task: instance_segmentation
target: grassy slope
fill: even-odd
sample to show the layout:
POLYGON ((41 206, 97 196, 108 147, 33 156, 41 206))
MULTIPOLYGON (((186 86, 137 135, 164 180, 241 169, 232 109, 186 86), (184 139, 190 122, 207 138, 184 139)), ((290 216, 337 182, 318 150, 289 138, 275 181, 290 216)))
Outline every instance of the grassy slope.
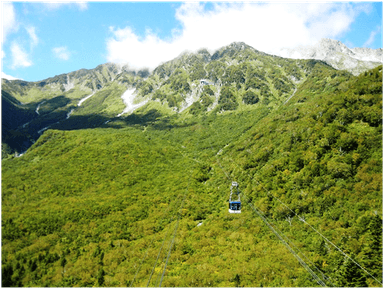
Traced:
POLYGON ((242 214, 234 216, 227 213, 230 178, 239 181, 241 189, 264 214, 320 269, 329 276, 336 286, 379 285, 371 278, 354 278, 347 269, 357 272, 339 253, 306 227, 278 201, 277 197, 354 258, 377 277, 381 276, 381 228, 375 220, 382 219, 381 171, 381 109, 382 105, 381 70, 377 69, 369 75, 346 81, 344 74, 320 70, 309 78, 289 102, 272 112, 264 107, 249 111, 238 111, 207 115, 199 119, 155 116, 145 121, 137 114, 120 121, 120 129, 102 128, 72 131, 47 130, 24 157, 2 161, 2 255, 3 285, 26 286, 129 286, 134 278, 133 286, 146 286, 153 268, 153 276, 149 285, 158 285, 172 239, 172 233, 180 216, 177 233, 162 286, 271 286, 275 287, 316 286, 316 282, 245 203, 242 214), (334 83, 326 87, 323 81, 334 83), (159 262, 153 266, 159 253, 159 262))

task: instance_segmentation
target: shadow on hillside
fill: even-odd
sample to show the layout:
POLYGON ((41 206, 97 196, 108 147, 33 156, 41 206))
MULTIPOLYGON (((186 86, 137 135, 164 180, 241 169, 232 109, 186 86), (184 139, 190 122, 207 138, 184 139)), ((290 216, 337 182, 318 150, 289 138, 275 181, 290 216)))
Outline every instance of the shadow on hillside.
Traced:
POLYGON ((113 128, 118 129, 131 126, 146 126, 150 125, 157 130, 162 130, 171 129, 177 127, 184 127, 188 125, 184 125, 176 124, 173 117, 165 116, 161 114, 158 110, 152 109, 146 113, 140 114, 133 113, 127 116, 115 117, 110 118, 110 117, 103 115, 96 114, 88 115, 75 115, 59 123, 55 124, 50 127, 51 129, 66 130, 73 130, 93 128, 113 128))
POLYGON ((12 149, 19 152, 25 151, 43 134, 45 130, 51 129, 60 130, 74 130, 98 128, 110 128, 119 129, 127 127, 141 127, 150 126, 156 130, 168 130, 173 128, 190 126, 192 124, 177 124, 175 117, 162 115, 159 111, 153 109, 143 114, 139 114, 133 113, 127 116, 115 117, 109 117, 105 115, 96 114, 84 115, 68 115, 68 107, 67 110, 63 110, 53 111, 41 117, 35 118, 24 128, 19 127, 19 129, 10 132, 3 141, 6 140, 7 145, 12 149))
POLYGON ((3 151, 7 154, 15 152, 24 152, 38 139, 40 135, 39 131, 66 118, 66 112, 63 108, 72 101, 63 95, 58 96, 48 100, 43 99, 39 101, 23 104, 18 100, 7 92, 2 90, 1 92, 2 100, 2 139, 3 151))

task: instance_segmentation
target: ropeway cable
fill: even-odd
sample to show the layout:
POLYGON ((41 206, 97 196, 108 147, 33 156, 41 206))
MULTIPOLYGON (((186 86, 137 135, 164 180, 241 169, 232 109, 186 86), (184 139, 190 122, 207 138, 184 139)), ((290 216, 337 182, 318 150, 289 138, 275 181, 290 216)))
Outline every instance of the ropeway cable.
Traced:
MULTIPOLYGON (((171 225, 170 225, 164 237, 162 244, 160 248, 155 262, 148 280, 146 287, 148 287, 152 277, 154 271, 157 265, 158 260, 160 256, 169 232, 171 227, 171 225)), ((142 264, 146 257, 149 249, 154 240, 155 236, 152 239, 151 243, 147 249, 146 253, 142 260, 140 265, 136 272, 134 277, 130 285, 130 287, 132 286, 135 279, 142 265, 142 264)), ((172 248, 173 242, 175 238, 177 229, 181 214, 179 214, 179 215, 171 244, 170 249, 172 248)), ((188 158, 183 152, 179 151, 178 152, 182 157, 187 158, 188 158)), ((183 208, 186 192, 184 194, 184 198, 182 202, 181 208, 183 208)), ((171 224, 174 217, 174 215, 172 215, 169 224, 171 224)), ((165 266, 161 281, 162 281, 165 272, 166 264, 165 266)), ((167 263, 170 255, 170 251, 169 250, 167 261, 167 263)), ((186 191, 188 191, 189 187, 189 179, 187 189, 186 191)), ((168 212, 170 207, 170 205, 167 210, 168 212)), ((170 145, 171 143, 167 140, 170 145)), ((179 197, 178 200, 177 202, 179 202, 179 197)), ((161 225, 161 221, 159 226, 161 225)))
MULTIPOLYGON (((270 225, 266 218, 259 212, 244 194, 245 199, 248 200, 247 202, 250 207, 255 211, 258 216, 260 216, 265 223, 281 241, 287 248, 295 257, 299 262, 312 276, 317 282, 319 284, 322 286, 327 287, 327 286, 313 271, 308 265, 289 245, 280 235, 275 229, 272 225, 270 225)), ((221 164, 216 155, 217 163, 220 167, 229 180, 231 181, 231 179, 228 174, 224 169, 221 164)), ((303 255, 308 259, 304 254, 303 255)))
POLYGON ((167 259, 165 263, 163 271, 159 285, 160 288, 161 286, 166 269, 169 259, 176 235, 179 223, 180 218, 182 214, 182 211, 184 204, 187 192, 188 192, 190 183, 190 179, 189 179, 186 191, 185 190, 184 196, 180 209, 174 232, 172 240, 169 247, 167 259))
MULTIPOLYGON (((246 172, 249 176, 257 182, 267 193, 269 195, 270 195, 277 200, 289 210, 296 216, 298 217, 298 219, 307 225, 324 239, 346 257, 349 259, 367 274, 380 284, 383 285, 380 281, 371 274, 357 262, 345 253, 337 246, 322 234, 318 231, 301 217, 277 197, 275 196, 264 187, 258 180, 258 179, 254 178, 249 174, 251 173, 246 172)), ((233 163, 242 171, 240 167, 234 162, 233 163)), ((219 166, 223 169, 221 165, 219 166)))
MULTIPOLYGON (((148 254, 149 249, 153 243, 155 238, 155 233, 154 235, 149 246, 148 247, 143 258, 142 259, 138 268, 136 271, 136 272, 133 279, 130 284, 129 287, 133 287, 132 286, 136 278, 138 273, 140 270, 142 265, 148 254)), ((168 206, 167 209, 164 214, 162 219, 157 227, 157 228, 161 228, 160 227, 163 222, 165 218, 165 216, 170 209, 171 206, 168 206)), ((171 219, 170 223, 172 221, 171 219)))
POLYGON ((147 283, 146 287, 148 287, 150 282, 155 268, 156 268, 158 260, 161 254, 161 252, 163 248, 169 232, 170 232, 171 226, 172 228, 171 224, 174 217, 174 214, 173 214, 170 220, 169 224, 170 224, 166 233, 164 236, 164 238, 162 244, 160 248, 155 262, 150 275, 147 283))
POLYGON ((180 218, 181 216, 182 210, 184 203, 185 197, 184 195, 183 203, 182 203, 180 212, 178 218, 175 228, 173 238, 170 247, 169 247, 167 259, 165 264, 164 268, 159 285, 160 288, 161 286, 166 269, 169 259, 176 235, 179 223, 180 218))
MULTIPOLYGON (((253 179, 266 191, 268 195, 270 195, 277 200, 290 211, 296 216, 298 217, 298 219, 307 225, 314 231, 330 244, 346 257, 349 259, 367 274, 380 284, 383 285, 380 281, 371 274, 357 262, 340 249, 339 247, 332 242, 322 234, 306 221, 305 220, 305 219, 301 217, 294 211, 290 208, 283 202, 277 197, 275 196, 270 192, 255 178, 253 179)), ((247 172, 251 178, 253 177, 247 172)), ((234 165, 238 166, 236 163, 234 165)))
MULTIPOLYGON (((268 191, 265 188, 257 179, 255 179, 258 184, 270 195, 281 203, 297 216, 300 220, 306 224, 330 244, 333 246, 345 256, 353 262, 367 274, 380 284, 383 285, 380 281, 371 274, 364 268, 358 263, 345 253, 338 247, 314 228, 308 223, 306 222, 304 218, 303 218, 298 215, 286 205, 278 198, 268 191)), ((224 170, 219 161, 217 162, 229 180, 231 180, 230 179, 226 171, 224 170)), ((247 173, 252 179, 252 176, 247 172, 247 173)), ((238 167, 239 167, 236 163, 232 162, 238 167)), ((217 155, 216 153, 216 158, 218 161, 217 155)), ((212 145, 211 148, 213 149, 212 145)), ((329 281, 329 276, 328 279, 329 281)))
MULTIPOLYGON (((168 228, 168 229, 164 237, 162 244, 160 248, 155 262, 150 275, 147 283, 146 287, 148 287, 152 277, 154 270, 155 269, 159 258, 163 247, 167 236, 170 230, 171 226, 171 224, 168 228)), ((173 219, 173 215, 170 221, 170 223, 171 223, 173 219)))
MULTIPOLYGON (((150 248, 154 241, 155 237, 155 235, 154 235, 149 246, 148 247, 143 258, 142 259, 138 268, 135 273, 134 277, 129 286, 130 287, 132 287, 133 284, 137 276, 137 275, 141 268, 145 259, 147 258, 149 248, 150 248)), ((155 268, 159 257, 161 253, 162 248, 167 235, 168 235, 168 230, 164 238, 163 243, 159 251, 159 253, 157 257, 157 259, 151 273, 151 275, 148 281, 147 288, 152 276, 153 272, 155 268)), ((169 205, 162 218, 158 227, 160 227, 162 223, 165 218, 165 216, 170 209, 172 205, 169 205)), ((179 151, 180 154, 184 157, 186 156, 181 152, 179 151)), ((169 222, 170 223, 171 223, 173 218, 173 215, 169 222)), ((178 200, 176 203, 179 202, 179 197, 178 200)))
POLYGON ((264 222, 274 233, 287 248, 296 258, 300 263, 312 276, 317 282, 319 284, 324 287, 328 287, 327 286, 313 271, 308 265, 289 245, 280 235, 274 227, 268 222, 266 217, 255 208, 254 206, 244 194, 244 198, 246 199, 248 204, 253 210, 264 222))
MULTIPOLYGON (((296 248, 296 249, 311 265, 322 275, 323 279, 329 281, 332 285, 333 287, 337 287, 332 281, 332 279, 323 273, 308 257, 302 252, 301 251, 292 241, 279 230, 280 234, 284 236, 292 246, 296 248)), ((277 231, 277 225, 275 224, 277 231)), ((271 220, 273 222, 274 222, 272 218, 271 220)), ((243 193, 244 195, 245 197, 245 193, 243 193)), ((235 165, 237 165, 236 162, 235 165)), ((261 185, 260 182, 259 185, 261 185)))
MULTIPOLYGON (((293 254, 299 261, 308 271, 320 285, 326 286, 324 282, 313 272, 310 268, 298 255, 281 236, 276 232, 277 228, 276 226, 276 230, 272 229, 275 234, 277 234, 278 238, 283 241, 283 244, 288 246, 288 250, 293 253, 293 254), (315 276, 312 275, 314 274, 315 276)), ((281 234, 303 255, 305 259, 311 263, 320 273, 322 275, 323 279, 327 280, 334 286, 335 286, 330 279, 330 278, 323 274, 320 269, 307 258, 306 255, 301 252, 291 240, 280 231, 280 234, 281 234)), ((225 174, 229 181, 233 181, 232 180, 229 175, 223 167, 220 162, 218 156, 218 152, 215 156, 215 157, 217 161, 216 162, 220 167, 224 174, 225 174)), ((247 203, 252 206, 254 210, 255 210, 254 206, 249 202, 247 203)), ((267 222, 266 224, 270 227, 270 224, 267 222)), ((213 150, 212 143, 211 145, 211 149, 213 150)), ((265 218, 263 220, 266 222, 265 218)), ((244 195, 246 198, 245 194, 244 195)))

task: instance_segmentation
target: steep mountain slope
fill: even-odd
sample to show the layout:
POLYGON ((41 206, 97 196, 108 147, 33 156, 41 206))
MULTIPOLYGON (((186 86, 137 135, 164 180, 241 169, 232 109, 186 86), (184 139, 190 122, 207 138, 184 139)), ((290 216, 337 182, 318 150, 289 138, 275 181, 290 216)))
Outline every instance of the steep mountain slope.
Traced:
POLYGON ((2 94, 2 153, 5 155, 12 153, 14 149, 19 152, 24 151, 29 147, 30 147, 33 142, 32 138, 27 131, 23 131, 17 128, 30 121, 34 118, 35 114, 33 105, 24 105, 5 91, 3 91, 2 94))
MULTIPOLYGON (((14 152, 23 153, 47 129, 75 129, 106 126, 115 126, 134 110, 141 115, 155 110, 162 115, 181 113, 186 117, 218 112, 223 113, 234 110, 251 110, 265 105, 273 109, 293 96, 317 62, 312 60, 293 60, 270 55, 258 51, 244 43, 238 42, 222 48, 211 54, 203 48, 196 53, 184 53, 177 58, 161 65, 151 73, 145 70, 135 72, 124 66, 108 63, 89 70, 83 69, 37 82, 13 81, 2 80, 2 91, 16 99, 25 107, 21 110, 5 107, 3 115, 13 115, 17 111, 25 122, 10 131, 6 129, 3 140, 4 156, 14 152), (36 113, 32 116, 30 111, 33 107, 36 113)), ((332 66, 342 68, 340 55, 357 58, 372 57, 372 51, 361 50, 351 51, 342 44, 329 40, 325 41, 320 47, 305 56, 324 59, 332 66)))
POLYGON ((11 132, 7 126, 3 127, 5 131, 2 142, 6 148, 11 151, 24 152, 48 128, 75 129, 99 126, 110 118, 115 116, 125 108, 124 104, 120 98, 127 88, 132 86, 148 75, 147 71, 134 72, 125 67, 107 63, 90 70, 81 70, 57 76, 38 82, 29 82, 17 80, 13 81, 2 80, 2 93, 3 101, 10 97, 17 100, 17 108, 15 102, 3 107, 2 116, 8 118, 15 118, 22 121, 13 122, 11 132), (12 141, 15 135, 23 136, 29 140, 23 144, 12 141))
POLYGON ((344 69, 356 75, 358 75, 366 70, 374 68, 382 64, 383 60, 382 49, 358 48, 353 48, 351 49, 339 41, 328 39, 323 39, 315 45, 311 46, 302 46, 292 49, 283 48, 280 52, 280 56, 298 59, 315 59, 324 61, 336 69, 344 69))
MULTIPOLYGON (((337 71, 318 61, 301 61, 301 82, 292 96, 291 90, 282 97, 266 105, 257 104, 235 109, 215 108, 209 113, 203 112, 192 114, 186 109, 182 113, 165 114, 146 105, 134 114, 114 120, 101 127, 68 131, 46 130, 23 157, 2 160, 2 286, 102 286, 111 287, 124 286, 231 287, 238 286, 261 287, 313 287, 321 285, 316 276, 329 287, 381 286, 382 276, 382 66, 357 77, 343 71, 337 71), (229 189, 232 179, 239 182, 243 206, 241 215, 228 214, 229 189), (268 221, 303 262, 298 259, 264 222, 268 221)), ((273 82, 273 68, 283 73, 287 68, 270 66, 265 69, 268 85, 273 82)), ((161 83, 159 71, 140 83, 161 83)), ((226 55, 234 51, 225 49, 217 54, 225 66, 226 55)), ((178 68, 169 68, 168 79, 183 79, 179 74, 172 75, 178 68)), ((224 82, 227 78, 219 73, 217 81, 205 75, 206 81, 224 82)), ((230 80, 231 86, 244 88, 245 82, 230 80)), ((245 47, 238 54, 253 54, 245 47)), ((200 52, 201 64, 206 61, 200 52)))

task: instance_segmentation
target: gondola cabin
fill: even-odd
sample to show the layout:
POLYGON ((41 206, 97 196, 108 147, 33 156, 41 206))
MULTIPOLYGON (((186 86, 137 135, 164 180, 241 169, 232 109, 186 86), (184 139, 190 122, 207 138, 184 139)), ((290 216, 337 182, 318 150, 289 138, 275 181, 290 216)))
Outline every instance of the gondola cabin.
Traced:
POLYGON ((241 213, 241 202, 239 201, 231 201, 233 202, 229 202, 229 213, 241 213))
POLYGON ((240 193, 238 187, 238 183, 236 182, 232 182, 230 195, 229 200, 229 213, 241 213, 241 208, 240 193), (238 199, 236 200, 232 200, 232 194, 235 193, 238 197, 238 199), (235 187, 236 188, 236 192, 233 192, 233 188, 235 187))

